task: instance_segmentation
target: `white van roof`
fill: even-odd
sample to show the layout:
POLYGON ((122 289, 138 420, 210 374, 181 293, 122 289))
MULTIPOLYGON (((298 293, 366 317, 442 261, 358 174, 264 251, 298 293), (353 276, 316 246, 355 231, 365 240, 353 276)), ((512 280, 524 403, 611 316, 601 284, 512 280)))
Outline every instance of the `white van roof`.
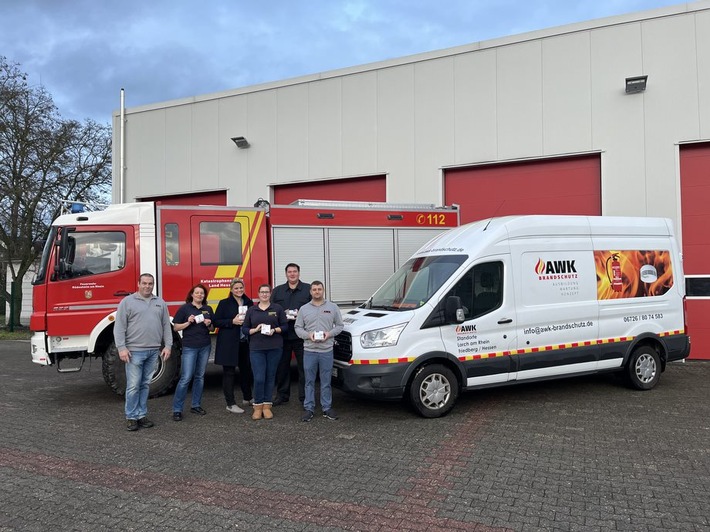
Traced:
POLYGON ((494 218, 478 221, 444 232, 423 246, 415 255, 424 254, 452 254, 469 252, 472 246, 484 244, 489 245, 494 242, 513 238, 555 236, 645 236, 670 237, 674 234, 671 220, 664 218, 641 217, 584 216, 549 215, 527 215, 494 218))

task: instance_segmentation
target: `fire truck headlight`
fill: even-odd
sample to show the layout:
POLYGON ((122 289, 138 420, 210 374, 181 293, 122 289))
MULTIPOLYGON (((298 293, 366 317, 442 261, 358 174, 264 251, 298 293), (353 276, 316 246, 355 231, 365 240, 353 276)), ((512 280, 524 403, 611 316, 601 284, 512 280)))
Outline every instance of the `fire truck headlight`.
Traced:
POLYGON ((396 345, 401 333, 407 325, 404 323, 389 327, 365 332, 361 335, 360 340, 361 346, 366 349, 369 348, 376 348, 396 345))

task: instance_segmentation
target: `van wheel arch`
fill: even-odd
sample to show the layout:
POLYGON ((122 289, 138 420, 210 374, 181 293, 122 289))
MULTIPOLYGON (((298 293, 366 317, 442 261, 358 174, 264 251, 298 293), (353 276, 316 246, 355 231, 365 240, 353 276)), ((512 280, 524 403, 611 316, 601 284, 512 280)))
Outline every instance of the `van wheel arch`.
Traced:
POLYGON ((655 350, 660 358, 661 368, 661 372, 665 371, 667 360, 667 349, 663 338, 651 333, 644 333, 637 336, 629 348, 625 358, 625 368, 636 350, 643 346, 647 346, 655 350))
POLYGON ((639 390, 649 390, 656 386, 665 367, 665 356, 663 356, 663 350, 658 342, 650 341, 643 341, 638 343, 631 349, 630 354, 624 368, 624 376, 627 384, 632 388, 639 390))
POLYGON ((431 418, 441 417, 449 413, 453 408, 463 387, 460 369, 448 358, 429 358, 416 366, 409 374, 405 391, 405 395, 411 407, 422 417, 431 418))

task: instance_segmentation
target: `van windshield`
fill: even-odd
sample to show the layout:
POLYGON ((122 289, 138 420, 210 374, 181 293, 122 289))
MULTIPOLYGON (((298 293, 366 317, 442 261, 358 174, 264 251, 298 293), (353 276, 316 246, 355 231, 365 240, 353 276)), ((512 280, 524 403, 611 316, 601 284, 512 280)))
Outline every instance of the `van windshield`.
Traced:
POLYGON ((444 255, 412 258, 390 277, 385 283, 363 306, 364 308, 394 310, 409 310, 419 308, 433 296, 447 279, 467 260, 468 256, 464 255, 444 255))

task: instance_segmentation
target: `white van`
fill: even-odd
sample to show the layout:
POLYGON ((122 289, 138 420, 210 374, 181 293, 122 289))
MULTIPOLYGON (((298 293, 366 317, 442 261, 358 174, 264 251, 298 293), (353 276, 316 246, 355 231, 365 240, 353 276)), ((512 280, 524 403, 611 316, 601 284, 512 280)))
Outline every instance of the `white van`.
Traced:
POLYGON ((478 221, 444 233, 423 246, 362 306, 344 314, 345 330, 337 337, 333 374, 334 384, 347 392, 387 400, 406 397, 423 417, 440 417, 451 410, 462 390, 609 371, 623 371, 631 387, 643 390, 654 388, 667 362, 687 358, 691 344, 686 331, 684 305, 685 290, 682 266, 671 220, 658 218, 559 216, 514 216, 478 221))

